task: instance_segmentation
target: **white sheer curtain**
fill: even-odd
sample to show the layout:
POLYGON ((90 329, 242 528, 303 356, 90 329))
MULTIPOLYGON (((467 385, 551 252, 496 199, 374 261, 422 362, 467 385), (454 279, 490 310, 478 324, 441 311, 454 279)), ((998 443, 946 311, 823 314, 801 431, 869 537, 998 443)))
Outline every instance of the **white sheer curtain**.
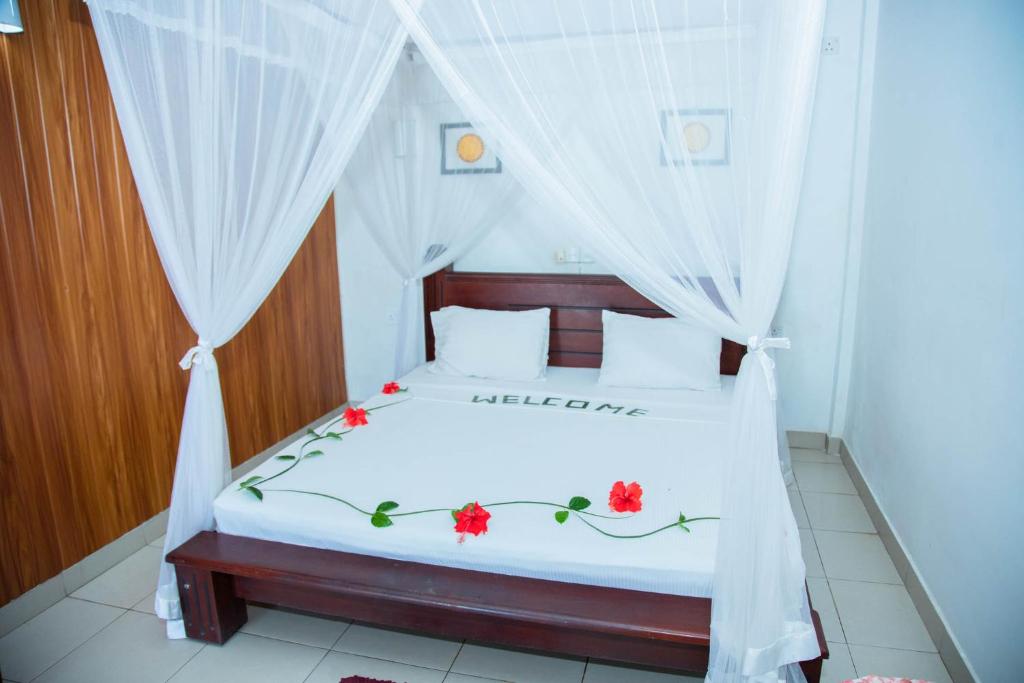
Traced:
MULTIPOLYGON (((394 76, 339 184, 339 201, 354 209, 371 236, 403 282, 399 313, 393 379, 404 375, 424 361, 424 326, 422 302, 422 278, 455 261, 480 238, 524 195, 521 187, 510 173, 470 172, 442 173, 441 126, 465 123, 465 116, 412 45, 395 70, 394 76)), ((468 128, 453 128, 449 134, 457 136, 472 131, 468 128)))
MULTIPOLYGON (((230 479, 228 440, 214 349, 226 343, 246 323, 276 283, 306 235, 338 179, 386 85, 406 37, 386 0, 234 0, 222 3, 205 0, 90 0, 89 5, 133 173, 157 249, 176 298, 199 340, 181 361, 182 369, 192 369, 181 434, 164 552, 170 551, 200 530, 212 528, 212 501, 230 479)), ((168 620, 168 636, 184 637, 173 567, 164 563, 161 570, 155 606, 158 616, 168 620)), ((287 358, 267 358, 267 362, 288 362, 287 358)))
POLYGON ((671 0, 391 0, 407 29, 454 98, 497 145, 503 160, 531 194, 545 202, 594 254, 635 288, 671 312, 749 346, 735 388, 731 457, 726 467, 714 592, 709 682, 803 679, 796 662, 819 656, 807 604, 798 534, 779 467, 774 365, 767 349, 789 343, 767 338, 783 284, 802 175, 825 1, 721 0, 712 3, 671 0))

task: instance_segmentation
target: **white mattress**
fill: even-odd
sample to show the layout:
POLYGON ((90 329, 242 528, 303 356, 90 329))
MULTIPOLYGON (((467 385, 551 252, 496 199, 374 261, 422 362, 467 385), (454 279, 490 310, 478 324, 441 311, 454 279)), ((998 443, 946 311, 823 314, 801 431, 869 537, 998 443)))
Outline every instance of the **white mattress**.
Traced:
MULTIPOLYGON (((416 509, 460 507, 469 501, 536 500, 566 504, 573 495, 591 499, 591 511, 608 514, 607 495, 615 480, 637 481, 644 487, 643 510, 629 519, 591 520, 619 535, 642 533, 676 521, 681 511, 688 517, 717 516, 733 378, 723 378, 723 391, 638 390, 598 386, 596 370, 549 368, 547 380, 536 382, 500 382, 432 375, 423 366, 401 380, 409 392, 372 398, 364 407, 409 399, 369 415, 369 424, 346 434, 341 442, 325 440, 315 444, 325 455, 304 460, 291 472, 265 485, 262 503, 233 483, 215 501, 216 527, 224 533, 419 562, 553 580, 701 597, 711 596, 718 521, 693 523, 690 534, 674 528, 648 538, 623 540, 603 537, 572 516, 563 526, 554 522, 554 508, 516 505, 492 507, 488 533, 459 542, 449 512, 393 518, 394 526, 376 529, 366 517, 331 499, 273 489, 309 490, 343 498, 370 511, 387 499, 401 504, 395 513, 416 509)), ((246 476, 269 477, 290 463, 271 459, 246 476)), ((298 442, 281 452, 298 453, 298 442)))

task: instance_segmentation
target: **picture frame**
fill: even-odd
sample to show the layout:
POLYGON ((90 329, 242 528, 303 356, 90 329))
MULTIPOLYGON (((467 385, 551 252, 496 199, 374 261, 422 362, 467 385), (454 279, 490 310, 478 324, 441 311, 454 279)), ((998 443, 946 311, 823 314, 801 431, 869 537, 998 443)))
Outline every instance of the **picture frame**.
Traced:
POLYGON ((502 164, 491 145, 490 146, 468 121, 440 124, 441 164, 441 174, 446 175, 502 173, 502 164))
POLYGON ((731 160, 731 111, 725 108, 695 108, 691 109, 661 110, 660 115, 662 139, 660 153, 661 166, 713 166, 728 165, 731 160), (689 161, 686 154, 689 150, 689 161))

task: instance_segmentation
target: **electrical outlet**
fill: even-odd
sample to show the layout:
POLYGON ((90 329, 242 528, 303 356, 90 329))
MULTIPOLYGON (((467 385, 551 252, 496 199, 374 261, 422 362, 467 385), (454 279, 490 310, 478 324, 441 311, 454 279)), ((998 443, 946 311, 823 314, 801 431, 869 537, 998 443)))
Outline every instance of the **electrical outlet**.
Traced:
POLYGON ((827 36, 823 38, 822 50, 822 54, 827 55, 835 55, 839 54, 840 46, 840 41, 838 37, 832 36, 827 36))
POLYGON ((573 264, 579 264, 594 263, 594 259, 588 255, 579 247, 568 247, 555 252, 554 256, 556 263, 573 264))

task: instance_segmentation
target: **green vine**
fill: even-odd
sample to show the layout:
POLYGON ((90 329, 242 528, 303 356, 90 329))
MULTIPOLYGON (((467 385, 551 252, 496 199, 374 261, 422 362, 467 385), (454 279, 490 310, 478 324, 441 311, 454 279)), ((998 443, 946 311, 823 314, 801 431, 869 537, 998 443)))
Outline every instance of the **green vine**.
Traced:
MULTIPOLYGON (((564 524, 571 516, 575 516, 588 527, 607 537, 619 539, 640 539, 675 528, 690 532, 689 524, 702 521, 718 520, 718 517, 702 517, 688 518, 681 513, 676 521, 644 533, 628 535, 611 533, 587 519, 621 520, 631 518, 635 514, 606 515, 589 511, 592 501, 582 496, 574 496, 565 504, 544 501, 524 500, 501 501, 482 504, 470 503, 460 508, 435 508, 398 512, 399 503, 389 500, 379 503, 372 511, 365 509, 346 499, 321 492, 287 488, 265 488, 266 484, 288 473, 304 460, 325 455, 321 449, 307 450, 309 446, 324 440, 343 440, 343 436, 366 423, 365 416, 379 410, 406 402, 410 398, 366 409, 347 409, 343 415, 330 421, 319 431, 312 429, 306 430, 310 438, 301 444, 297 454, 282 454, 275 456, 276 461, 291 462, 287 467, 269 477, 252 476, 239 483, 239 489, 263 501, 265 493, 287 493, 325 498, 342 504, 367 517, 374 527, 383 528, 393 526, 395 518, 432 513, 449 513, 457 523, 461 514, 472 508, 485 510, 489 508, 513 505, 543 506, 557 509, 552 515, 558 524, 564 524), (331 431, 343 421, 348 427, 341 431, 331 431)), ((403 393, 407 389, 397 389, 403 393)))

